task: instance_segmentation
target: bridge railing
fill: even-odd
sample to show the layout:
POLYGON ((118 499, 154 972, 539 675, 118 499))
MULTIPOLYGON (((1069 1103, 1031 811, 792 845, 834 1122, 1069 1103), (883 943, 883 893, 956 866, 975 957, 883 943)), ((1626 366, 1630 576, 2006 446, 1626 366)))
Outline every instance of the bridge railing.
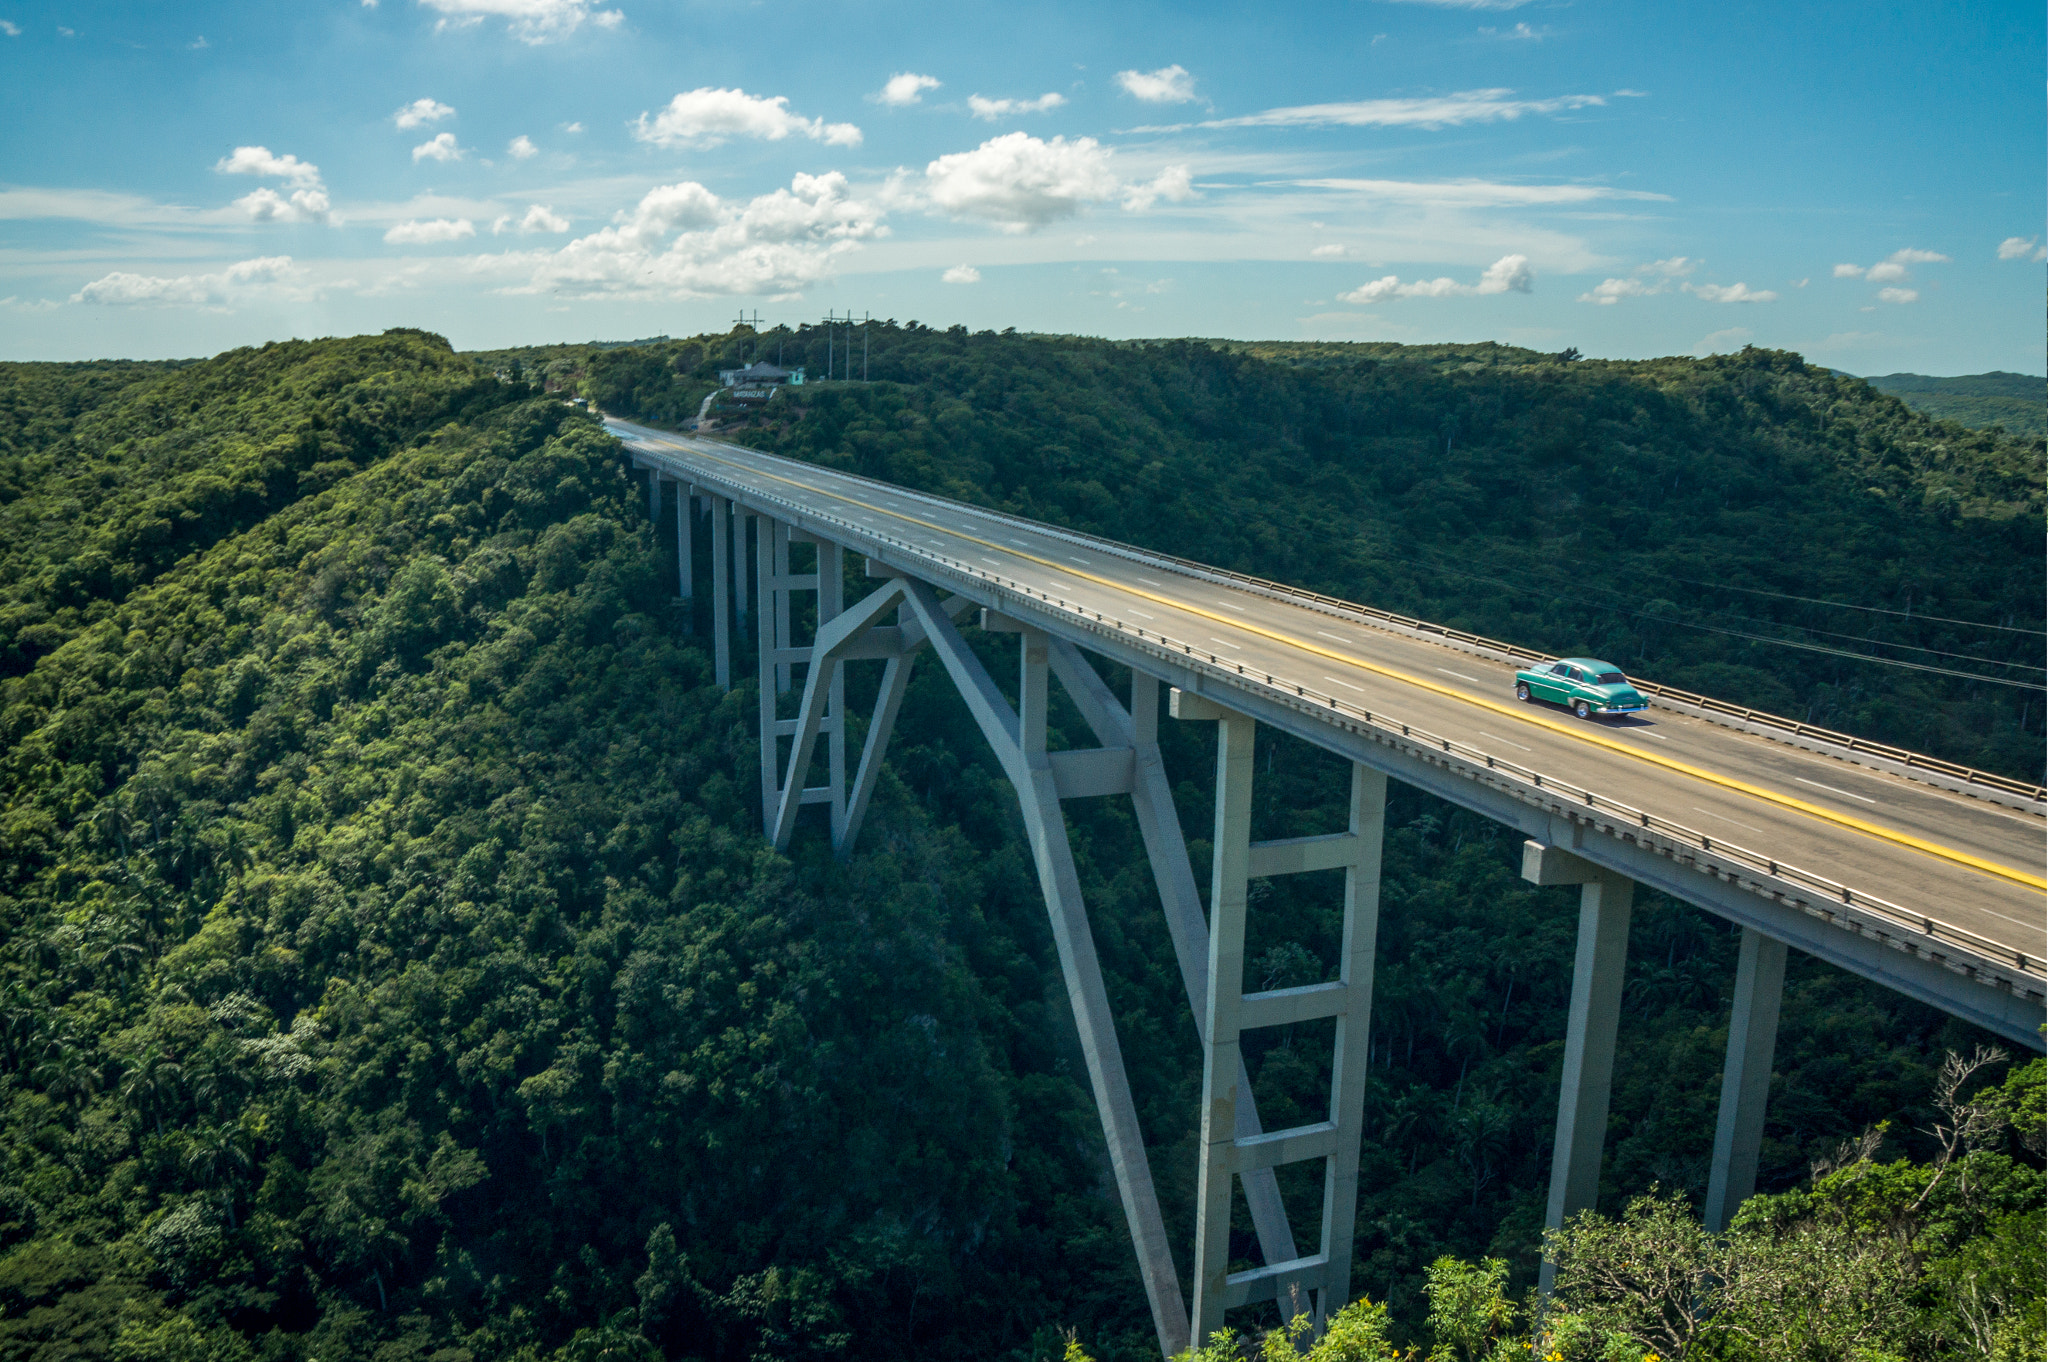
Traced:
POLYGON ((1064 614, 1081 629, 1135 643, 1183 666, 1193 664, 1319 718, 1396 745, 1465 764, 1468 776, 1525 788, 1509 791, 1528 802, 1547 805, 1555 798, 1572 807, 1605 813, 1639 830, 1664 836, 1672 844, 1667 850, 1723 863, 1730 876, 1739 866, 1783 885, 1821 894, 1820 902, 1778 888, 1774 896, 1830 921, 1914 949, 1914 939, 1966 953, 1982 981, 2028 994, 2048 993, 2048 960, 1797 866, 1487 752, 1468 744, 1374 712, 1363 706, 1225 658, 1185 640, 1118 620, 1017 580, 738 480, 714 470, 691 468, 693 478, 712 485, 722 484, 758 506, 779 508, 793 519, 841 527, 849 540, 885 546, 1064 614))
MULTIPOLYGON (((984 507, 970 506, 977 514, 1143 562, 1169 565, 1184 573, 1211 580, 1226 581, 1331 614, 1359 617, 1480 649, 1517 664, 1546 665, 1559 660, 1557 655, 1281 583, 1080 531, 1029 521, 984 507)), ((1924 754, 1667 685, 1631 677, 1631 685, 1653 696, 1765 729, 1883 759, 1915 771, 1937 774, 1969 786, 2000 791, 2036 802, 2048 802, 2048 786, 1999 775, 1924 754)), ((956 508, 959 504, 834 469, 833 474, 885 488, 897 495, 956 508)))

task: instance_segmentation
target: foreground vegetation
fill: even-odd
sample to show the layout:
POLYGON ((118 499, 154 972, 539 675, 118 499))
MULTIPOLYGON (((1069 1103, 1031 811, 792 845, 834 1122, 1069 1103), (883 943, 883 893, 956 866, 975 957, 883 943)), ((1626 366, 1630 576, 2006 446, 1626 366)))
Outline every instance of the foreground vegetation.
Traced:
MULTIPOLYGON (((865 844, 843 867, 807 832, 785 859, 757 839, 750 679, 724 694, 673 595, 673 557, 598 425, 526 385, 528 375, 666 401, 695 390, 680 346, 634 348, 477 365, 431 335, 404 333, 249 350, 186 366, 0 366, 0 1357, 165 1362, 1061 1356, 1067 1327, 1096 1357, 1141 1359, 1153 1346, 1013 801, 937 668, 916 678, 865 844)), ((1476 561, 1477 526, 1582 524, 1588 553, 1656 555, 1659 512, 1582 473, 1633 400, 1646 460, 1682 436, 1691 460, 1806 471, 1781 513, 1827 540, 1745 527, 1781 514, 1758 489, 1685 542, 1727 555, 1719 581, 1778 589, 1801 572, 1865 605, 1916 604, 1882 640, 1940 647, 1925 612, 2039 628, 2039 531, 2038 446, 1953 433, 1778 356, 1664 365, 1649 382, 1509 351, 1244 354, 902 330, 891 381, 808 391, 802 413, 742 437, 1172 548, 1203 532, 1231 564, 1537 641, 1588 620, 1680 680, 1713 677, 1826 697, 1841 716, 2025 770, 2040 715, 2004 689, 1919 671, 1880 691, 1871 664, 1639 625, 1590 597, 1524 597, 1420 564, 1476 561), (1504 420, 1595 432, 1519 454, 1472 401, 1491 382, 1504 420), (1804 425, 1799 393, 1836 394, 1840 450, 1804 425), (1493 505, 1506 485, 1527 491, 1529 522, 1493 505), (1848 476, 1880 489, 1833 504, 1848 476)), ((1401 789, 1392 798, 1356 1278, 1388 1347, 1459 1348, 1433 1282, 1500 1315, 1481 1344, 1512 1339, 1533 1272, 1572 943, 1570 895, 1519 882, 1514 839, 1471 815, 1401 789)), ((1790 1226, 1852 1215, 1857 1241, 1902 1243, 1913 1271, 1901 1356, 1973 1356, 1947 1318, 2024 1319, 2040 1302, 1996 1275, 2040 1225, 2039 1145, 2006 1114, 1962 1140, 1942 1103, 2006 1091, 1996 1066, 1943 1096, 1942 1063, 1982 1037, 1894 995, 1796 959, 1788 986, 1758 1215, 1790 1226), (1883 1121, 1878 1145, 1815 1181, 1811 1165, 1883 1121)), ((1735 938, 1714 921, 1648 894, 1638 908, 1603 1205, 1622 1234, 1703 1191, 1735 938)), ((1198 1069, 1179 979, 1126 812, 1076 805, 1076 850, 1173 1232, 1190 1233, 1198 1069)), ((1316 980, 1335 950, 1335 893, 1305 876, 1254 905, 1254 968, 1268 987, 1316 980)), ((1259 836, 1335 827, 1346 786, 1337 762, 1278 741, 1261 755, 1259 836)), ((1320 1039, 1305 1027, 1247 1054, 1275 1121, 1307 1112, 1327 1082, 1320 1039)), ((1208 825, 1202 726, 1168 725, 1166 753, 1190 830, 1208 825)), ((1712 1248, 1672 1231, 1685 1270, 1726 1274, 1712 1248)), ((695 340, 699 367, 748 337, 695 340)), ((1797 607, 1760 597, 1766 623, 1798 622, 1797 607)))

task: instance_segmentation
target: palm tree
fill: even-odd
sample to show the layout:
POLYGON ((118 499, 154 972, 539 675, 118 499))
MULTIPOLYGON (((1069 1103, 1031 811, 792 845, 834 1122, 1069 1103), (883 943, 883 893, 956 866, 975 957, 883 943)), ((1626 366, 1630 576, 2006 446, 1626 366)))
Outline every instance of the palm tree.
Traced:
POLYGON ((1409 1151, 1408 1172, 1413 1175, 1421 1147, 1434 1135, 1439 1102, 1435 1094, 1426 1088, 1416 1084, 1389 1104, 1383 1134, 1387 1142, 1397 1148, 1405 1145, 1409 1151))
POLYGON ((1471 1208, 1476 1211, 1480 1192, 1492 1180, 1497 1162, 1508 1150, 1511 1127, 1510 1115, 1506 1108, 1486 1097, 1476 1097, 1473 1106, 1461 1113, 1455 1131, 1455 1146, 1458 1157, 1472 1175, 1471 1208))
POLYGON ((185 1155, 187 1168, 204 1187, 221 1190, 230 1229, 236 1229, 235 1188, 253 1165, 241 1126, 224 1124, 201 1127, 185 1155))
POLYGON ((60 1043, 53 1046, 49 1055, 35 1070, 33 1078, 49 1096, 68 1105, 80 1107, 98 1092, 100 1075, 81 1048, 73 1044, 60 1043))
POLYGON ((183 1068, 164 1052, 151 1045, 125 1076, 119 1086, 119 1097, 138 1115, 152 1118, 158 1136, 163 1135, 163 1110, 176 1099, 183 1076, 183 1068))

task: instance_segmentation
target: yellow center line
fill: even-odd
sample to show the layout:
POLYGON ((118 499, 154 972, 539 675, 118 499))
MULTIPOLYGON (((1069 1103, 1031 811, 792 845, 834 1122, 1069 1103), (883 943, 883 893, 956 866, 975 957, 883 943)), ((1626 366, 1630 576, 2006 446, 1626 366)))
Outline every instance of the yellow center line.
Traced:
POLYGON ((812 494, 822 494, 870 512, 904 521, 1092 582, 1106 588, 1265 637, 1272 641, 1400 682, 1651 765, 1673 771, 1873 837, 2046 892, 2048 880, 1978 856, 1626 744, 1577 726, 1570 726, 1305 640, 1234 615, 1226 616, 1040 556, 892 509, 874 505, 842 492, 821 488, 713 454, 700 448, 677 444, 678 448, 750 474, 780 482, 812 494))

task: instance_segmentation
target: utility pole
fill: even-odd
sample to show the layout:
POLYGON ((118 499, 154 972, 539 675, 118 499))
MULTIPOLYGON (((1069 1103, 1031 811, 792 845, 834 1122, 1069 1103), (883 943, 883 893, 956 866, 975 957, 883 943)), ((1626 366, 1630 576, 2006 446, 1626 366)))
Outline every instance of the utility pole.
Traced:
POLYGON ((863 355, 863 384, 867 383, 869 379, 868 357, 869 353, 868 344, 868 325, 871 315, 864 311, 862 323, 863 355))

